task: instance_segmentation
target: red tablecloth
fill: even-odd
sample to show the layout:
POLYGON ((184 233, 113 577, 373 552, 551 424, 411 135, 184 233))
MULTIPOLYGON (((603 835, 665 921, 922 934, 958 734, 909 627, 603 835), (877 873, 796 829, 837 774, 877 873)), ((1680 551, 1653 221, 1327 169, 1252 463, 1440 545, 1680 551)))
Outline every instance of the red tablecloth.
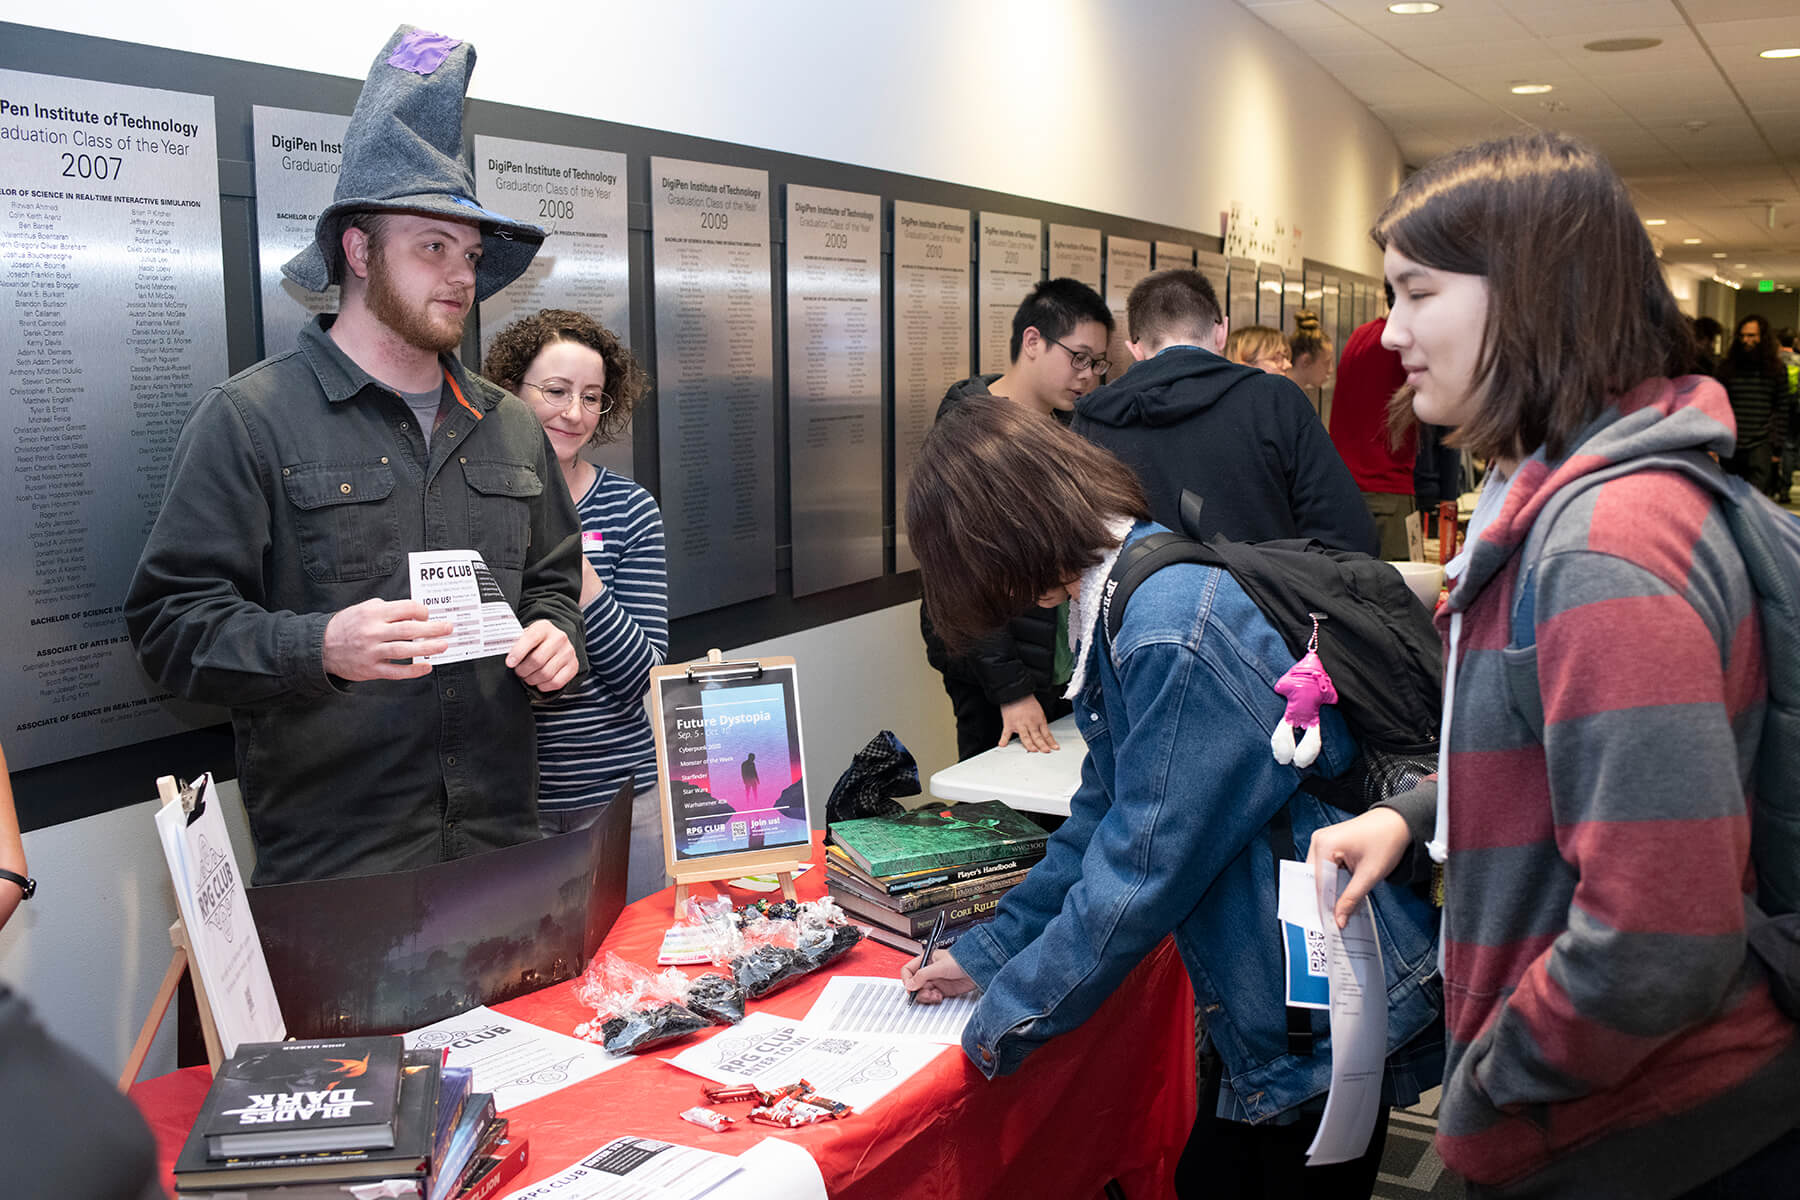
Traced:
MULTIPOLYGON (((954 1046, 871 1109, 846 1120, 779 1133, 812 1153, 833 1197, 873 1199, 1009 1197, 1087 1199, 1116 1177, 1133 1200, 1170 1195, 1170 1178, 1195 1116, 1192 992, 1172 942, 1165 939, 1089 1022, 1033 1055, 1014 1076, 986 1081, 954 1046)), ((774 1130, 748 1124, 717 1134, 678 1120, 678 1112, 703 1101, 700 1078, 663 1063, 689 1043, 680 1043, 507 1112, 516 1129, 531 1140, 530 1162, 513 1187, 555 1174, 615 1135, 637 1135, 736 1154, 774 1130)), ((211 1081, 204 1066, 141 1082, 130 1093, 154 1131, 171 1193, 172 1166, 211 1081)), ((603 944, 627 959, 652 965, 672 914, 673 888, 628 907, 603 944)), ((507 1014, 564 1033, 592 1015, 563 983, 494 1007, 507 1014)), ((867 939, 833 966, 840 975, 896 975, 905 955, 867 939)), ((752 1004, 752 1009, 797 1018, 805 1015, 825 985, 821 974, 752 1004)), ((797 883, 803 899, 824 892, 823 870, 813 870, 797 883)))

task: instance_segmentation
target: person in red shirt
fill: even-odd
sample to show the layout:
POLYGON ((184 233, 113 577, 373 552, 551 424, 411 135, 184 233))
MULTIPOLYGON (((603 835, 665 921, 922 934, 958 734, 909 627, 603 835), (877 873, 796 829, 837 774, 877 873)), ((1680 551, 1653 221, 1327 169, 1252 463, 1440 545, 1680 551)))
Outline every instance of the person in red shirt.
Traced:
POLYGON ((1386 318, 1378 318, 1357 328, 1346 342, 1338 367, 1329 421, 1329 436, 1349 469, 1379 530, 1381 558, 1400 561, 1409 558, 1406 520, 1415 511, 1413 474, 1417 436, 1416 427, 1409 424, 1398 446, 1389 434, 1388 402, 1406 381, 1399 355, 1380 344, 1386 318))

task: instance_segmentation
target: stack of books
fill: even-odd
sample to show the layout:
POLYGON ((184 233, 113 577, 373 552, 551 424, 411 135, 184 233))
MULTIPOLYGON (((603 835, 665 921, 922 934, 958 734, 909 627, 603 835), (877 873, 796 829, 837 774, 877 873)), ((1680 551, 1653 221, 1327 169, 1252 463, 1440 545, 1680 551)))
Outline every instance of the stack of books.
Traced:
POLYGON ((939 914, 944 914, 946 937, 992 916, 1002 897, 1044 856, 1048 833, 1029 818, 998 801, 950 805, 930 805, 901 814, 833 823, 828 832, 827 879, 831 895, 846 912, 869 925, 874 939, 916 955, 939 914))
POLYGON ((487 1200, 524 1167, 529 1149, 524 1138, 508 1138, 508 1120, 496 1116, 492 1095, 471 1092, 472 1072, 443 1066, 442 1050, 405 1051, 401 1038, 394 1036, 242 1044, 218 1072, 174 1169, 178 1196, 198 1200, 339 1200, 356 1196, 417 1197, 421 1200, 487 1200))

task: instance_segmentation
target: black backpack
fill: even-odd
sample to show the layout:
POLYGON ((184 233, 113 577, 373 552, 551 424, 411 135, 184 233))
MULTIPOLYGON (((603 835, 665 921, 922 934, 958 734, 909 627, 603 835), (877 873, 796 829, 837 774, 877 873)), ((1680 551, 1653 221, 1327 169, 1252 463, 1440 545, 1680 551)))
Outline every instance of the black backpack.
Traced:
MULTIPOLYGON (((1275 628, 1297 660, 1305 653, 1314 628, 1312 614, 1318 613, 1319 653, 1338 693, 1336 706, 1370 758, 1430 759, 1434 771, 1441 714, 1443 661, 1441 641, 1430 615, 1392 566, 1363 553, 1331 549, 1310 538, 1242 544, 1217 536, 1208 541, 1175 533, 1154 533, 1124 548, 1105 584, 1102 615, 1109 643, 1116 638, 1130 594, 1150 575, 1173 563, 1196 563, 1225 569, 1275 628)), ((1197 529, 1201 499, 1184 491, 1180 516, 1184 529, 1197 529)))
MULTIPOLYGON (((1180 522, 1189 535, 1159 531, 1123 548, 1104 585, 1101 617, 1109 646, 1116 640, 1130 596, 1151 574, 1174 563, 1195 563, 1225 569, 1281 636, 1296 660, 1306 653, 1318 613, 1318 651, 1337 692, 1336 706, 1364 751, 1354 766, 1336 779, 1305 773, 1299 787, 1344 811, 1358 813, 1436 770, 1442 699, 1442 643, 1429 614, 1394 567, 1363 553, 1330 549, 1313 538, 1239 544, 1218 536, 1204 542, 1194 535, 1203 502, 1192 491, 1183 491, 1180 522)), ((1287 1007, 1288 1053, 1304 1057, 1314 1050, 1309 1011, 1287 1007)), ((1269 821, 1270 847, 1274 859, 1299 858, 1286 805, 1269 821)))

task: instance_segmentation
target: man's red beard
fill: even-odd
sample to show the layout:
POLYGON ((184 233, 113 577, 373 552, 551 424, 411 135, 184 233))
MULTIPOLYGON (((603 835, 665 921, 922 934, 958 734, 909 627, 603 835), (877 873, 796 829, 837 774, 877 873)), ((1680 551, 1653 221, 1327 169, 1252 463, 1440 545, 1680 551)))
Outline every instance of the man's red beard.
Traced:
POLYGON ((465 304, 459 315, 452 317, 435 311, 436 299, 426 300, 414 308, 392 288, 385 270, 385 250, 378 247, 372 257, 367 278, 366 303, 377 319, 410 345, 435 353, 454 353, 462 343, 466 321, 472 305, 465 304))

